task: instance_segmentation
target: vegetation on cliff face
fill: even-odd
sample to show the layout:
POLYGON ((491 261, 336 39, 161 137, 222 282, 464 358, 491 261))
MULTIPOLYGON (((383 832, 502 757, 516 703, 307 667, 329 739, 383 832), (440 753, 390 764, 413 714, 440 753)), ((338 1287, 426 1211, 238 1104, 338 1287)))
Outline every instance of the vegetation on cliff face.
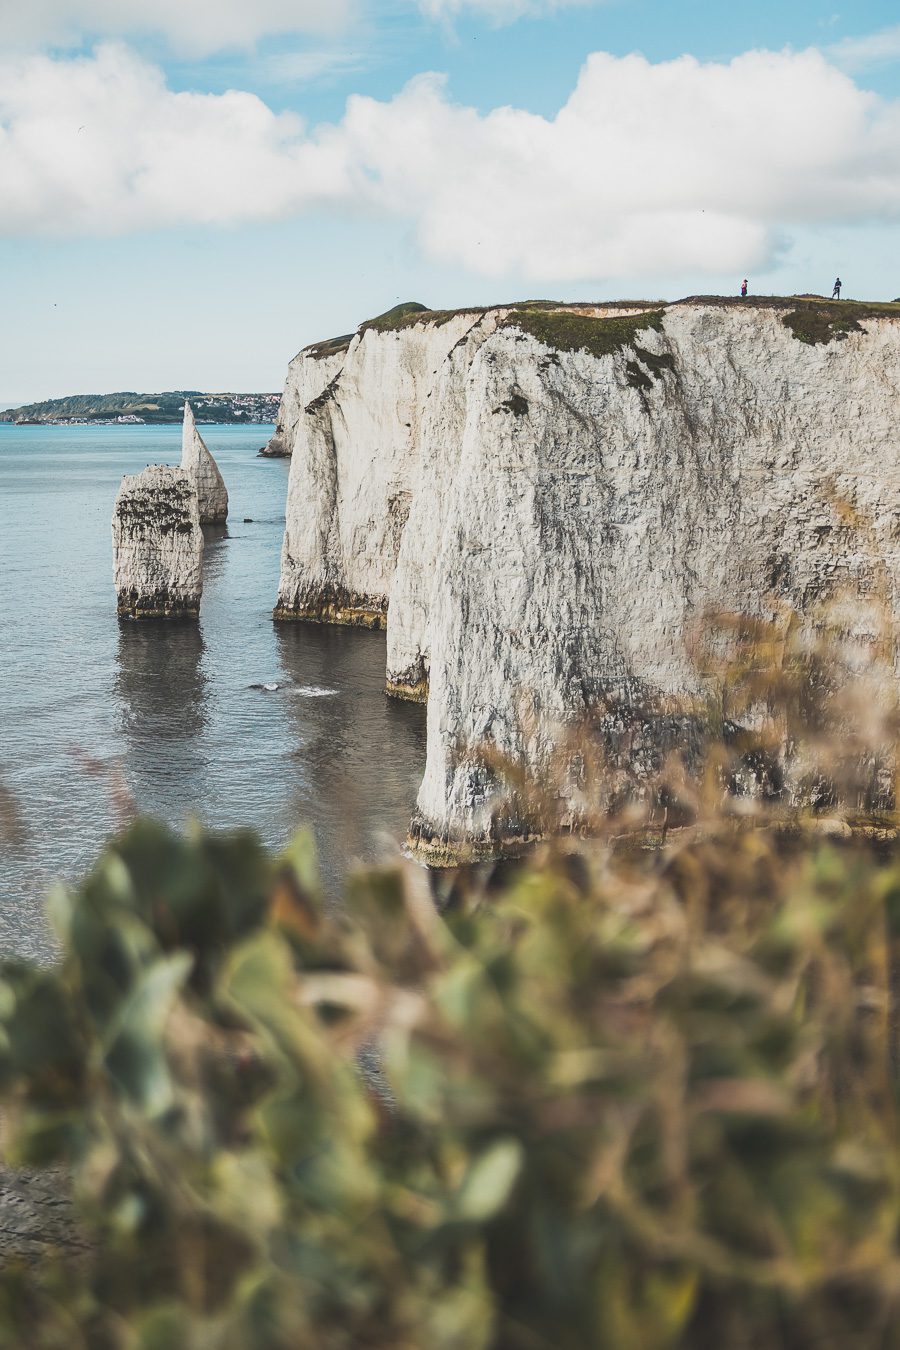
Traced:
POLYGON ((810 299, 799 299, 782 321, 797 339, 812 346, 843 338, 848 332, 864 332, 862 320, 889 317, 900 318, 900 305, 893 303, 878 304, 849 301, 829 301, 814 298, 810 299))
POLYGON ((880 302, 845 300, 832 300, 822 296, 810 295, 789 296, 763 295, 740 297, 707 296, 697 295, 675 302, 679 305, 703 305, 717 308, 766 309, 783 311, 782 321, 798 340, 811 345, 826 343, 847 333, 864 331, 861 321, 882 318, 900 318, 900 301, 880 302))
POLYGON ((532 336, 556 351, 585 351, 597 357, 609 355, 625 347, 633 347, 638 334, 649 329, 662 330, 663 309, 648 309, 635 315, 616 317, 594 317, 566 310, 546 310, 528 309, 514 311, 504 319, 504 326, 513 327, 532 336))
POLYGON ((314 343, 303 349, 302 355, 316 360, 346 352, 356 334, 345 334, 339 336, 314 343))
POLYGON ((181 837, 143 822, 113 843, 81 888, 51 898, 63 956, 52 971, 9 962, 0 969, 0 1099, 5 1159, 24 1166, 63 1163, 70 1171, 88 1246, 74 1261, 0 1273, 0 1323, 5 1343, 35 1350, 730 1350, 868 1350, 900 1341, 900 1168, 896 1137, 900 1057, 900 856, 884 839, 826 839, 872 772, 874 747, 896 731, 896 704, 874 702, 867 673, 852 696, 840 662, 825 669, 812 647, 786 630, 741 623, 723 720, 763 707, 759 730, 711 744, 693 767, 671 758, 645 796, 618 789, 591 845, 553 839, 525 861, 480 874, 464 869, 434 884, 403 861, 357 874, 338 917, 323 908, 308 838, 274 859, 250 835, 181 837), (819 818, 780 814, 782 753, 798 759, 819 818), (680 825, 655 851, 615 840, 654 817, 680 825))

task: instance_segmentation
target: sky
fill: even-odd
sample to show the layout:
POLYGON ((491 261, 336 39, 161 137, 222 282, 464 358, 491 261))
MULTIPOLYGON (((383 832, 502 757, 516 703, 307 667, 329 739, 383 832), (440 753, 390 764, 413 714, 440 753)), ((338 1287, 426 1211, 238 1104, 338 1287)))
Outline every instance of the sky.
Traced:
POLYGON ((601 300, 736 292, 746 275, 754 293, 828 293, 840 273, 846 296, 892 300, 900 291, 900 22, 889 0, 759 0, 732 7, 704 0, 352 0, 0 0, 0 408, 65 394, 130 390, 278 391, 293 353, 311 341, 347 331, 404 299, 442 308, 526 298, 601 300))

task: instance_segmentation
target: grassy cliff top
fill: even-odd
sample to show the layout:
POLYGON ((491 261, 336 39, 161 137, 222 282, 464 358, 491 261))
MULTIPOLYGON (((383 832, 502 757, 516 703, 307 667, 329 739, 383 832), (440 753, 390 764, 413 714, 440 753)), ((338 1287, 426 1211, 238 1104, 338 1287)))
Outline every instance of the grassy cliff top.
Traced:
POLYGON ((447 310, 433 310, 414 302, 408 302, 362 324, 359 329, 360 333, 370 330, 381 332, 397 331, 420 324, 441 326, 455 318, 466 315, 477 318, 491 312, 502 311, 519 314, 562 311, 575 313, 598 308, 639 308, 643 310, 652 310, 666 303, 661 301, 571 302, 535 299, 521 301, 502 302, 481 306, 468 306, 447 310))
MULTIPOLYGON (((407 301, 361 324, 357 334, 398 332, 418 325, 439 327, 460 316, 471 316, 473 321, 490 312, 505 311, 503 326, 518 328, 557 350, 586 350, 595 355, 606 355, 632 342, 635 333, 649 327, 660 329, 666 309, 687 306, 784 311, 783 321, 797 339, 811 345, 829 341, 843 332, 862 331, 861 322, 867 319, 900 317, 900 299, 888 302, 829 299, 813 295, 781 296, 770 295, 740 296, 695 295, 672 302, 661 300, 560 301, 528 300, 437 311, 415 301, 407 301), (633 310, 632 315, 600 315, 596 311, 633 310)), ((355 334, 349 334, 315 343, 304 349, 304 354, 319 359, 348 349, 355 334)))
MULTIPOLYGON (((416 301, 403 302, 382 314, 363 322, 355 334, 347 334, 314 342, 303 349, 301 354, 317 360, 347 350, 354 336, 371 331, 379 333, 397 332, 420 325, 439 327, 462 315, 472 316, 473 320, 491 312, 502 311, 523 315, 559 311, 576 314, 581 311, 589 311, 601 307, 601 302, 573 302, 546 300, 527 300, 511 302, 500 302, 481 306, 475 305, 443 310, 430 308, 416 301)), ((602 308, 609 309, 625 308, 651 311, 666 307, 666 301, 627 300, 623 301, 602 302, 602 308)))

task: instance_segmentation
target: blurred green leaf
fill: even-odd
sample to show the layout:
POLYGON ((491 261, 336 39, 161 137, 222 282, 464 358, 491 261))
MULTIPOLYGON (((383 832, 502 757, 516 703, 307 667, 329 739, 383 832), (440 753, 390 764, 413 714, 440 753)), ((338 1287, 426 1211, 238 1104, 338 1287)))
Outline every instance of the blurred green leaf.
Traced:
POLYGON ((461 1219, 468 1222, 481 1223, 493 1217, 506 1204, 524 1163, 522 1147, 517 1140, 508 1138, 496 1140, 472 1160, 455 1199, 454 1212, 461 1219))

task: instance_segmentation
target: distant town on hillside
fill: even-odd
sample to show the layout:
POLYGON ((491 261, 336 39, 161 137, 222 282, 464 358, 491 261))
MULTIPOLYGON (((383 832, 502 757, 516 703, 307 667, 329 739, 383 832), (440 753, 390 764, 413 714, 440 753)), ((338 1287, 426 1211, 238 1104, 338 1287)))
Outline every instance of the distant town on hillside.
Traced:
POLYGON ((193 389, 153 394, 142 394, 132 391, 100 395, 80 395, 48 400, 1 411, 0 421, 18 424, 95 425, 176 423, 181 421, 185 399, 190 400, 198 423, 267 423, 276 421, 280 399, 277 393, 205 393, 193 389))

